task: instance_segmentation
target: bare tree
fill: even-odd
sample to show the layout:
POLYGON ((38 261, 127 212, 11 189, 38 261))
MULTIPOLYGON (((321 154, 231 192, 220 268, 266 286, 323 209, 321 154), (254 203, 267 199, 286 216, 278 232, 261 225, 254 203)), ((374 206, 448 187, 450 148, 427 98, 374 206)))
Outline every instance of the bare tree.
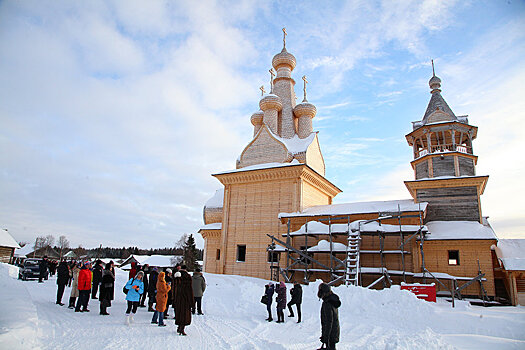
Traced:
POLYGON ((177 242, 176 241, 175 248, 179 249, 183 249, 185 245, 188 238, 188 234, 183 234, 177 242))
POLYGON ((62 260, 64 248, 65 249, 69 248, 69 244, 70 244, 69 240, 63 235, 61 235, 58 240, 58 246, 60 250, 60 260, 61 258, 62 260))
POLYGON ((38 236, 35 240, 33 256, 34 258, 35 256, 36 251, 40 249, 45 247, 46 238, 43 236, 38 236))

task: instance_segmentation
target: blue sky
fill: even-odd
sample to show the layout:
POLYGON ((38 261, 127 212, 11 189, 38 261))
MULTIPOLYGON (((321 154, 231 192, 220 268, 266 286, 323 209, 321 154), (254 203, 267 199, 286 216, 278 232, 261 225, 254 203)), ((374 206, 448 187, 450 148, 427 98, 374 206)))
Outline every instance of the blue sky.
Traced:
POLYGON ((220 184, 209 174, 235 168, 235 160, 252 137, 251 114, 258 109, 259 86, 268 84, 272 57, 282 49, 282 26, 288 28, 287 48, 298 59, 294 75, 297 95, 301 96, 301 75, 309 77, 308 100, 317 106, 318 112, 313 124, 318 133, 327 169, 327 178, 343 190, 335 202, 410 198, 402 181, 414 178, 409 163, 413 154, 404 137, 411 129, 411 121, 421 120, 429 99, 430 58, 435 59, 437 75, 442 79, 442 93, 456 115, 468 114, 470 123, 480 127, 473 151, 479 156, 477 173, 491 175, 481 203, 499 237, 525 237, 525 199, 522 131, 525 126, 525 3, 521 1, 347 1, 321 2, 206 1, 196 2, 170 1, 4 1, 0 3, 0 179, 0 225, 19 240, 32 242, 37 235, 66 235, 74 246, 123 246, 160 247, 173 245, 183 233, 194 233, 202 223, 202 206, 220 184))

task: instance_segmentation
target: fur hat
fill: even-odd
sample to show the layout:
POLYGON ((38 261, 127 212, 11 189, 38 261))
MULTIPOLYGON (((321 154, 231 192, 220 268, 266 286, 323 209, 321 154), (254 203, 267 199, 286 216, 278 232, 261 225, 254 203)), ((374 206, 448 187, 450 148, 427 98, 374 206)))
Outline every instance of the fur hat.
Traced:
POLYGON ((171 275, 172 271, 171 268, 167 268, 165 271, 166 273, 170 273, 171 275))
POLYGON ((177 271, 174 276, 176 278, 177 278, 181 277, 181 273, 178 271, 177 271))

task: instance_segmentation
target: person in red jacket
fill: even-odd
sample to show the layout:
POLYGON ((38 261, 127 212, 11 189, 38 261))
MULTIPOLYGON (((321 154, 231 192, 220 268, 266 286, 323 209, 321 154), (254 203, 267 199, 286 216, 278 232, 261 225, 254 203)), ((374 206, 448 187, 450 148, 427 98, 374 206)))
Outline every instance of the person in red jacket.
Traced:
POLYGON ((88 303, 92 286, 91 287, 92 277, 91 266, 90 262, 85 262, 82 267, 79 273, 78 279, 78 283, 79 297, 76 305, 75 312, 90 312, 87 308, 88 303))
POLYGON ((129 272, 129 279, 131 279, 135 277, 137 273, 137 264, 136 262, 132 262, 131 265, 131 270, 129 272))

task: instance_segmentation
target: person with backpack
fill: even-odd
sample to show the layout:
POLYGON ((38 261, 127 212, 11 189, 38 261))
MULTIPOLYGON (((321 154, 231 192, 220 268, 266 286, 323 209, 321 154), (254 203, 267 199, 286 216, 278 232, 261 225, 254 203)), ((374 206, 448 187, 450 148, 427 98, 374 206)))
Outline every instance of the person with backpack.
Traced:
POLYGON ((161 272, 158 277, 156 287, 157 292, 156 297, 156 306, 151 323, 154 324, 158 324, 158 326, 162 327, 166 326, 164 322, 164 314, 167 308, 167 304, 168 294, 172 287, 165 281, 165 272, 161 272))
POLYGON ((301 284, 296 281, 293 287, 290 291, 291 296, 291 300, 287 305, 290 313, 288 317, 294 317, 294 313, 292 307, 292 305, 296 305, 298 317, 298 319, 297 323, 301 323, 301 314, 302 292, 302 288, 301 284))
POLYGON ((341 302, 338 296, 332 292, 330 286, 325 283, 319 284, 318 297, 323 300, 321 308, 321 324, 322 330, 320 339, 323 344, 323 346, 319 349, 336 350, 335 344, 339 342, 340 330, 338 315, 338 309, 341 305, 341 302), (327 347, 323 348, 324 344, 327 347))
POLYGON ((144 273, 143 271, 139 271, 134 278, 131 278, 126 284, 124 288, 126 292, 127 307, 126 314, 126 324, 130 325, 133 321, 133 317, 137 310, 140 298, 144 291, 144 285, 142 280, 144 273))

